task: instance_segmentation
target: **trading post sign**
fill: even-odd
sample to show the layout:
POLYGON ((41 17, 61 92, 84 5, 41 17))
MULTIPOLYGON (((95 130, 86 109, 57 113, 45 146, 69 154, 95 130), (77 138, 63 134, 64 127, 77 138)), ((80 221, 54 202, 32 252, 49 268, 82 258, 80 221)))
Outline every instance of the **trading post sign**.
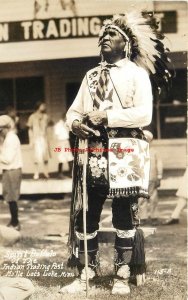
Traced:
MULTIPOLYGON (((65 39, 94 37, 98 36, 100 28, 104 19, 108 19, 112 16, 99 16, 77 17, 63 18, 41 19, 37 19, 25 21, 9 22, 0 23, 0 43, 15 42, 37 41, 42 40, 65 39)), ((166 11, 164 12, 157 12, 156 15, 160 22, 160 30, 165 33, 169 33, 176 32, 176 26, 177 22, 176 11, 166 11)))

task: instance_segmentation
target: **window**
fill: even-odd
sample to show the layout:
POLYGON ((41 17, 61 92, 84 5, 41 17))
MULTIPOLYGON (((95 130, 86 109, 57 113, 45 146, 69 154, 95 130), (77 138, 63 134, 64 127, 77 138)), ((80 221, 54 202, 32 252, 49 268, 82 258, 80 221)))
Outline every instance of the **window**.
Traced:
POLYGON ((14 105, 13 98, 13 87, 12 80, 8 79, 1 79, 0 82, 0 111, 5 111, 6 107, 8 106, 12 106, 14 105))
POLYGON ((44 101, 44 77, 25 77, 23 78, 0 79, 0 114, 4 114, 9 106, 16 110, 17 114, 19 118, 17 126, 18 131, 18 135, 22 144, 28 144, 29 141, 28 136, 28 130, 26 125, 29 116, 34 110, 35 106, 38 101, 44 101))
POLYGON ((66 86, 66 94, 67 104, 66 102, 67 106, 67 110, 70 107, 74 100, 77 94, 81 84, 80 82, 69 82, 71 83, 67 83, 66 86))
POLYGON ((187 84, 186 69, 177 69, 176 72, 176 76, 173 80, 172 88, 169 95, 162 91, 159 101, 155 101, 153 114, 152 125, 154 133, 155 138, 161 139, 182 138, 186 138, 187 118, 187 109, 186 90, 187 84))
MULTIPOLYGON (((67 111, 68 109, 71 105, 73 102, 77 94, 81 84, 80 82, 70 82, 66 84, 66 99, 67 103, 66 101, 67 111)), ((69 134, 71 148, 74 148, 75 146, 75 136, 71 131, 69 134)))

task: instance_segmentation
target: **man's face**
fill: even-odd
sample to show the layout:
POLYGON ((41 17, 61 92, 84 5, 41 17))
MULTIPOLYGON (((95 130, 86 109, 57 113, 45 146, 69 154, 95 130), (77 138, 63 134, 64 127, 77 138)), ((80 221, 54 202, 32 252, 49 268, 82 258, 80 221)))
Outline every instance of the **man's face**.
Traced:
POLYGON ((109 28, 107 29, 106 29, 103 37, 101 40, 100 44, 101 46, 101 50, 102 54, 111 54, 122 55, 123 52, 126 44, 126 42, 121 34, 117 31, 113 29, 109 28))

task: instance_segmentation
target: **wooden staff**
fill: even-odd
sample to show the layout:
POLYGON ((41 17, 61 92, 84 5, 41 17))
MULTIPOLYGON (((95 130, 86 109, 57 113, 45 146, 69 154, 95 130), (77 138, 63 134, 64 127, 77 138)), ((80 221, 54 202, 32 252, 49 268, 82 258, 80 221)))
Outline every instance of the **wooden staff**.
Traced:
POLYGON ((88 140, 86 138, 83 143, 84 154, 83 155, 84 159, 83 160, 83 220, 84 238, 84 244, 85 262, 85 266, 86 284, 86 299, 88 296, 89 291, 89 287, 88 268, 88 259, 87 242, 87 223, 86 219, 87 203, 87 188, 86 184, 87 184, 86 180, 86 176, 87 166, 88 155, 87 151, 84 150, 87 149, 88 140))

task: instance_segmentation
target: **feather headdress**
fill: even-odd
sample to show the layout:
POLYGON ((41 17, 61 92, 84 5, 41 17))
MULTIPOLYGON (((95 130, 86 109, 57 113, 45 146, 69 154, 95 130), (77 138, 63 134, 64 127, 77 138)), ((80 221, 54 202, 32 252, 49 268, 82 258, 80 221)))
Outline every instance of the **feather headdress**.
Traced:
POLYGON ((161 40, 165 37, 157 31, 158 26, 152 14, 151 13, 143 12, 142 14, 135 11, 120 15, 116 15, 111 19, 105 20, 102 28, 99 35, 99 44, 106 32, 105 31, 109 28, 112 28, 118 31, 124 37, 127 42, 127 55, 131 61, 135 62, 137 65, 142 67, 148 71, 155 87, 160 91, 160 86, 164 85, 168 88, 174 74, 173 73, 173 66, 170 72, 171 62, 167 55, 168 50, 164 45, 161 40))

